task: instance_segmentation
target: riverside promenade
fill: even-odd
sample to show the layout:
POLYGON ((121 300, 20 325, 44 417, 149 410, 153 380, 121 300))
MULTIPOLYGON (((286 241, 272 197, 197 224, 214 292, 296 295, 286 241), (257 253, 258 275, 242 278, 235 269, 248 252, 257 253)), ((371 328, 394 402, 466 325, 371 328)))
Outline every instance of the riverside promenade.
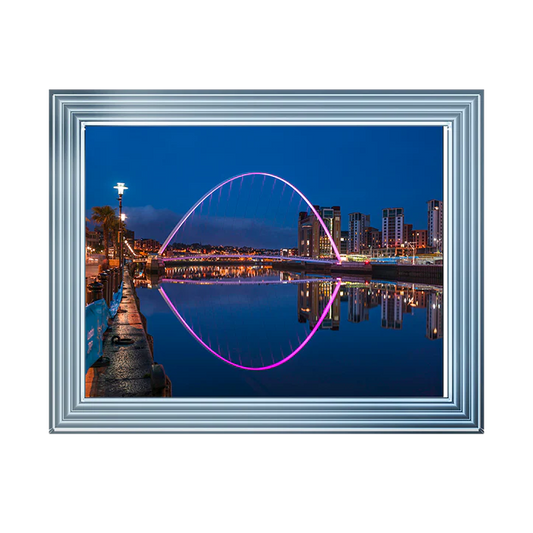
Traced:
POLYGON ((151 342, 151 338, 146 334, 146 319, 141 315, 137 298, 130 273, 125 269, 124 274, 123 297, 117 313, 112 324, 104 335, 103 356, 109 359, 109 364, 100 367, 96 362, 87 372, 85 382, 86 397, 136 397, 171 396, 171 390, 170 381, 165 377, 162 367, 154 364, 151 342))

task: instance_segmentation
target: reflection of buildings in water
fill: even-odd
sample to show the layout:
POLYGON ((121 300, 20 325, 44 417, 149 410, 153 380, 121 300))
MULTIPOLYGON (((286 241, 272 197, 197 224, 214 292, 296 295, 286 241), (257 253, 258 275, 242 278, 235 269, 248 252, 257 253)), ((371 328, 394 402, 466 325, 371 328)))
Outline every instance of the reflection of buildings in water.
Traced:
POLYGON ((381 292, 381 311, 382 327, 388 329, 402 329, 404 308, 402 295, 394 290, 385 290, 381 292))
POLYGON ((298 273, 283 271, 279 271, 279 280, 282 281, 291 281, 296 280, 301 278, 300 274, 298 273))
POLYGON ((443 317, 442 294, 441 292, 433 292, 428 295, 427 307, 426 330, 426 337, 431 340, 439 339, 443 337, 443 317))
POLYGON ((355 323, 358 323, 369 320, 369 309, 370 309, 379 305, 379 296, 378 292, 369 287, 362 288, 354 287, 349 287, 347 290, 349 306, 348 307, 348 321, 355 323))
POLYGON ((160 276, 155 272, 149 272, 143 269, 141 272, 134 272, 133 283, 135 288, 146 288, 150 289, 154 288, 158 288, 160 280, 160 276))
POLYGON ((276 276, 276 272, 269 266, 222 266, 215 266, 185 265, 177 267, 167 267, 165 270, 165 277, 172 279, 203 280, 212 280, 230 278, 252 278, 262 276, 276 276))
POLYGON ((389 284, 374 282, 367 288, 355 287, 348 287, 344 289, 348 295, 348 322, 358 323, 369 320, 369 309, 381 304, 381 319, 383 328, 400 330, 403 326, 403 318, 405 314, 414 314, 414 308, 427 309, 427 318, 426 335, 430 340, 442 338, 443 334, 442 292, 429 287, 416 289, 414 284, 389 284))
MULTIPOLYGON (((335 283, 327 281, 311 281, 300 284, 298 288, 298 321, 301 323, 309 322, 310 329, 314 328, 330 300, 335 287, 335 283)), ((338 293, 319 329, 323 329, 338 330, 340 323, 340 294, 338 293)))

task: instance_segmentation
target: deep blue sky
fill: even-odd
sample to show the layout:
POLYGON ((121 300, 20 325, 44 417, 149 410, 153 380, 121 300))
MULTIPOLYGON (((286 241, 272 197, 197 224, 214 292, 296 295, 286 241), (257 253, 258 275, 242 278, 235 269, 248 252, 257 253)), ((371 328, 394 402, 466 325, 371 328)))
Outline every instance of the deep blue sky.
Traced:
MULTIPOLYGON (((163 241, 182 215, 206 192, 218 183, 234 175, 249 172, 265 172, 280 176, 294 184, 314 203, 322 206, 341 205, 342 229, 347 229, 349 213, 358 211, 371 215, 371 224, 381 230, 381 209, 387 207, 404 207, 407 222, 422 230, 427 226, 426 202, 433 198, 442 199, 442 129, 438 127, 416 126, 131 126, 88 126, 86 132, 86 199, 87 217, 94 205, 117 205, 115 184, 122 180, 129 188, 123 197, 124 209, 128 216, 128 226, 140 238, 153 238, 163 241)), ((267 209, 269 187, 266 183, 261 190, 257 182, 233 188, 231 194, 226 188, 220 202, 234 200, 236 208, 215 208, 217 198, 213 197, 209 220, 205 215, 189 222, 188 232, 176 236, 176 241, 277 247, 296 246, 297 199, 289 201, 289 190, 282 198, 275 223, 269 228, 270 214, 261 219, 261 208, 252 206, 256 196, 259 207, 262 195, 267 209)), ((280 184, 274 193, 277 199, 282 191, 280 184)))

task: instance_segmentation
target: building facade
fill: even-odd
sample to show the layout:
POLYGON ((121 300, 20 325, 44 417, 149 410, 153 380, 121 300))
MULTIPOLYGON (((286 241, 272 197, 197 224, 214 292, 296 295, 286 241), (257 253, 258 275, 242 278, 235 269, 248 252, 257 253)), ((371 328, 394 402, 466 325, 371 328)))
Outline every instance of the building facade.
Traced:
POLYGON ((428 248, 428 234, 427 230, 415 230, 417 229, 411 231, 410 238, 410 242, 414 244, 418 248, 428 248))
POLYGON ((339 250, 341 254, 346 255, 348 252, 349 232, 350 231, 341 231, 340 248, 340 250, 339 250))
POLYGON ((366 246, 366 228, 370 226, 370 215, 366 215, 361 213, 349 213, 348 248, 348 253, 360 253, 366 246))
POLYGON ((315 257, 318 253, 318 227, 319 223, 315 216, 306 212, 299 212, 298 229, 298 255, 302 257, 315 257))
MULTIPOLYGON (((303 257, 322 258, 331 258, 336 256, 330 241, 324 229, 317 218, 314 213, 300 212, 298 223, 298 255, 303 257)), ((339 206, 325 207, 314 206, 331 235, 334 243, 339 251, 341 247, 341 212, 339 206)))
POLYGON ((371 227, 367 227, 365 231, 366 235, 365 239, 367 247, 372 249, 381 248, 382 244, 382 232, 377 228, 371 227))
POLYGON ((382 247, 386 248, 395 247, 399 247, 404 241, 404 212, 403 208, 387 208, 382 210, 382 247))
POLYGON ((438 200, 431 200, 427 202, 428 208, 428 231, 427 229, 428 246, 434 248, 438 251, 442 252, 443 242, 443 202, 438 200))
POLYGON ((160 249, 161 245, 158 241, 151 239, 138 239, 134 241, 134 247, 136 250, 140 250, 148 252, 156 252, 160 249))

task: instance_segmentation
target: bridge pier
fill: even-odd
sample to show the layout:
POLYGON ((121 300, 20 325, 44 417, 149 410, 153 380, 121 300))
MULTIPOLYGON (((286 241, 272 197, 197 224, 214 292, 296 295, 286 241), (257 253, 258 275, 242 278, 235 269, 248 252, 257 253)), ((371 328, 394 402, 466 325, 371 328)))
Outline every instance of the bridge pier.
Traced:
POLYGON ((161 275, 164 271, 165 267, 165 265, 162 259, 158 258, 149 258, 146 263, 146 270, 148 273, 161 275))

